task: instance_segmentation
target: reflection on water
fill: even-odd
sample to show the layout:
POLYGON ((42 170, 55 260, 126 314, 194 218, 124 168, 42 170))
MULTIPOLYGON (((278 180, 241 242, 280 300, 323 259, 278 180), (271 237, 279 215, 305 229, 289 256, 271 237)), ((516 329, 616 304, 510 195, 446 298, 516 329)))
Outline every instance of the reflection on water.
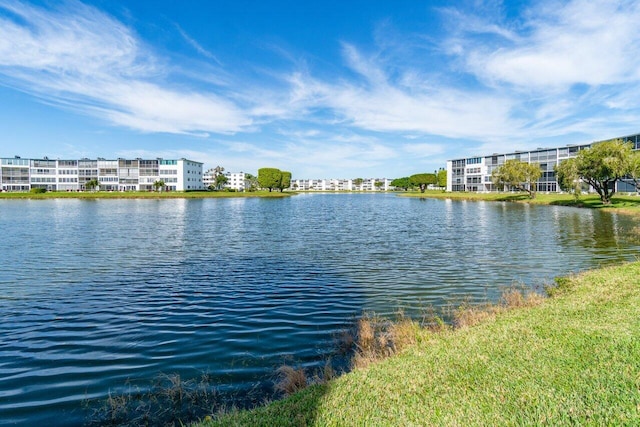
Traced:
POLYGON ((596 211, 518 204, 399 198, 391 195, 319 194, 282 199, 130 200, 90 200, 0 201, 2 243, 0 281, 0 420, 16 423, 78 425, 83 423, 82 401, 122 390, 127 380, 148 380, 162 373, 178 373, 186 380, 207 372, 218 382, 240 391, 268 386, 274 368, 286 360, 309 366, 318 365, 331 349, 335 334, 363 310, 389 315, 400 308, 416 314, 424 304, 440 306, 464 295, 495 298, 499 288, 517 280, 535 288, 561 274, 634 257, 639 247, 630 237, 636 224, 628 217, 596 211))

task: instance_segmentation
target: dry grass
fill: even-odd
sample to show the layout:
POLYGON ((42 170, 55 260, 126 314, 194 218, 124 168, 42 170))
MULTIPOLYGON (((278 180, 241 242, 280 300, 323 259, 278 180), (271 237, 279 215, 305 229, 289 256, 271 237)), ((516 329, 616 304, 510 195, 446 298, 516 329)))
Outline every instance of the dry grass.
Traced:
POLYGON ((419 324, 406 316, 402 313, 399 313, 395 321, 391 321, 368 315, 364 316, 358 320, 355 342, 355 353, 352 360, 352 364, 354 368, 363 368, 374 362, 387 358, 401 351, 407 347, 416 343, 420 328, 419 324))
POLYGON ((199 379, 183 380, 179 374, 166 375, 161 373, 148 388, 142 388, 126 383, 128 389, 117 393, 109 393, 108 397, 102 401, 86 401, 85 406, 89 412, 85 421, 85 425, 101 425, 128 426, 151 425, 180 425, 184 421, 196 419, 210 413, 220 410, 223 406, 219 395, 211 383, 211 378, 206 373, 199 379))
POLYGON ((452 321, 455 328, 462 328, 474 326, 494 318, 498 314, 514 309, 519 308, 533 307, 542 303, 545 299, 545 297, 529 290, 520 285, 514 285, 504 290, 501 295, 499 303, 495 304, 491 303, 486 303, 474 304, 469 301, 465 301, 453 311, 452 321))
POLYGON ((304 368, 296 368, 286 365, 284 365, 277 369, 276 374, 277 372, 278 379, 274 387, 275 390, 286 395, 290 395, 299 391, 307 387, 308 383, 307 377, 304 368))
POLYGON ((452 321, 454 328, 465 328, 474 326, 494 318, 496 314, 502 311, 500 306, 485 303, 481 304, 474 304, 465 302, 458 307, 453 312, 452 321))
POLYGON ((320 375, 316 375, 315 380, 316 383, 326 383, 334 379, 339 375, 332 366, 331 359, 328 359, 325 364, 322 370, 320 375))
POLYGON ((302 367, 296 368, 285 364, 276 370, 276 380, 274 386, 274 391, 283 395, 288 396, 304 389, 313 384, 325 384, 341 375, 333 367, 331 359, 327 359, 323 367, 319 369, 315 370, 315 372, 309 373, 302 367))
POLYGON ((356 341, 355 337, 356 333, 354 330, 344 329, 339 334, 336 338, 336 345, 338 354, 345 355, 350 353, 353 349, 355 345, 356 341))
POLYGON ((426 330, 436 333, 438 332, 442 332, 450 328, 450 327, 444 320, 441 314, 431 305, 430 305, 423 308, 422 311, 420 326, 426 330))
MULTIPOLYGON (((394 320, 383 319, 371 314, 366 314, 358 320, 354 331, 344 331, 340 338, 339 344, 343 350, 350 349, 354 352, 351 364, 353 368, 361 368, 394 355, 408 347, 417 343, 420 336, 425 332, 438 333, 450 330, 450 326, 443 320, 443 316, 430 306, 423 309, 422 319, 419 323, 399 312, 394 320)), ((533 307, 544 301, 545 297, 529 290, 525 286, 516 284, 504 290, 498 303, 474 303, 468 299, 459 304, 455 309, 448 313, 453 328, 464 328, 473 326, 494 318, 497 314, 517 308, 533 307)))
POLYGON ((529 290, 519 289, 513 287, 505 290, 502 294, 500 299, 502 307, 509 309, 529 307, 533 307, 539 305, 545 300, 545 296, 529 290))

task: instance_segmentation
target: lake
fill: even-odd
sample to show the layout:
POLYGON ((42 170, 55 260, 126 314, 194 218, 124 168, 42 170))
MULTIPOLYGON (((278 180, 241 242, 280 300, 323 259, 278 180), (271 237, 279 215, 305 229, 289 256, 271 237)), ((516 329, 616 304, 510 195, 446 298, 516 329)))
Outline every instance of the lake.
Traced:
POLYGON ((130 389, 132 384, 147 384, 162 374, 178 374, 185 382, 206 374, 220 388, 244 397, 252 390, 257 396, 270 392, 274 370, 285 362, 307 367, 320 366, 334 350, 336 336, 364 312, 392 315, 399 310, 418 316, 424 306, 442 307, 458 303, 465 297, 496 300, 503 288, 517 281, 538 291, 556 276, 635 258, 639 250, 636 224, 631 217, 592 210, 508 203, 403 198, 390 194, 303 194, 285 199, 55 200, 0 200, 0 234, 2 241, 0 280, 0 424, 83 425, 93 403, 130 389))

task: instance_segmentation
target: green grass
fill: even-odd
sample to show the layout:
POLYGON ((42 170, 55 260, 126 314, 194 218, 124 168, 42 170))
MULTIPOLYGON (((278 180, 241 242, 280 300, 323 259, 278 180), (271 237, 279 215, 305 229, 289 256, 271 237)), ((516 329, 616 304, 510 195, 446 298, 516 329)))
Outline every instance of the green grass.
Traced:
POLYGON ((89 191, 85 192, 54 192, 40 193, 18 192, 4 192, 0 193, 0 200, 5 199, 52 199, 63 198, 86 199, 162 199, 185 198, 191 199, 208 198, 228 198, 251 197, 261 197, 278 198, 291 196, 296 193, 290 192, 270 192, 266 191, 246 192, 233 192, 221 191, 217 192, 209 191, 169 192, 142 192, 138 191, 124 192, 114 192, 100 191, 92 192, 89 191))
POLYGON ((312 386, 285 399, 251 411, 232 411, 204 422, 199 426, 357 426, 436 425, 465 426, 508 425, 640 425, 640 262, 588 272, 561 280, 552 297, 535 306, 505 311, 475 326, 440 332, 419 331, 416 343, 395 356, 352 372, 327 383, 312 386))
POLYGON ((457 192, 425 191, 425 193, 415 192, 397 193, 404 197, 415 197, 460 200, 489 201, 503 201, 547 205, 555 205, 603 209, 614 209, 617 211, 635 211, 640 213, 640 196, 616 195, 612 198, 612 203, 608 205, 603 205, 598 196, 593 194, 583 195, 577 200, 572 195, 566 194, 555 194, 537 193, 534 199, 530 199, 526 193, 485 193, 457 192))

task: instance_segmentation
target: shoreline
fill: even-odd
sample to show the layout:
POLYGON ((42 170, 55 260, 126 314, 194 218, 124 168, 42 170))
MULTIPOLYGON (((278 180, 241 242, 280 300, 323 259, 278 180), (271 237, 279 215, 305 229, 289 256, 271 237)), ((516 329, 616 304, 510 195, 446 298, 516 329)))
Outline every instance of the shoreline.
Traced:
POLYGON ((400 197, 442 199, 466 201, 506 202, 542 205, 571 207, 593 209, 599 209, 613 213, 636 214, 640 214, 640 196, 630 195, 621 195, 617 194, 613 196, 611 205, 603 205, 597 195, 591 194, 582 195, 577 200, 573 195, 567 194, 546 194, 537 193, 535 199, 530 199, 525 193, 479 193, 457 192, 444 192, 437 190, 429 190, 424 193, 414 192, 406 192, 397 193, 400 197))
POLYGON ((582 196, 578 199, 568 194, 544 194, 538 193, 534 199, 530 199, 525 193, 480 193, 458 192, 445 192, 438 190, 428 190, 423 193, 398 191, 378 192, 299 191, 273 192, 264 191, 246 192, 206 191, 172 192, 105 192, 101 191, 91 192, 51 192, 41 193, 19 192, 0 192, 0 200, 35 200, 58 199, 84 199, 88 200, 111 199, 195 199, 222 198, 284 198, 302 194, 394 194, 399 197, 465 201, 505 202, 595 209, 624 214, 633 214, 640 215, 640 196, 626 195, 614 195, 611 205, 603 205, 597 195, 589 194, 582 196))
POLYGON ((248 411, 232 410, 210 416, 192 426, 347 425, 541 425, 625 425, 640 419, 640 398, 638 394, 640 362, 640 289, 637 278, 640 273, 640 261, 605 267, 557 278, 554 286, 548 289, 549 296, 538 304, 517 306, 465 327, 435 331, 423 328, 416 331, 416 342, 393 356, 327 381, 314 384, 285 398, 248 411))
POLYGON ((51 192, 41 193, 19 192, 0 192, 0 200, 29 200, 62 199, 85 199, 89 200, 102 199, 196 199, 219 198, 281 198, 293 196, 296 192, 277 192, 259 191, 251 192, 201 191, 179 192, 103 192, 86 192, 51 192))

